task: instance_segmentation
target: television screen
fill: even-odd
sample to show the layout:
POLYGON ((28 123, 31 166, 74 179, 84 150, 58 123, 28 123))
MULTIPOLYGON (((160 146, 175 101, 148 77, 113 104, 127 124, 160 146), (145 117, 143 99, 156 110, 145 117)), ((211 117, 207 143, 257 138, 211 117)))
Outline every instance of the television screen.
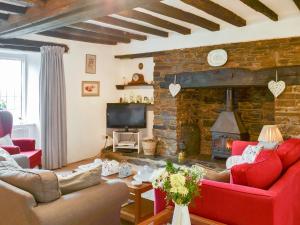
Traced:
POLYGON ((145 104, 141 104, 119 103, 108 103, 107 106, 107 128, 146 128, 146 108, 145 104))

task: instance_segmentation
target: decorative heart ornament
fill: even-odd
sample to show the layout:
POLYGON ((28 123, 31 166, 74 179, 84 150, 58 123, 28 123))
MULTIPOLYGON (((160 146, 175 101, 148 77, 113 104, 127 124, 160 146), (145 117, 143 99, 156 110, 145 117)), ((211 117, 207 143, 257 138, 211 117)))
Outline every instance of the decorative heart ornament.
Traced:
POLYGON ((276 99, 285 89, 286 85, 284 81, 275 81, 273 80, 269 82, 268 85, 269 90, 270 90, 275 97, 276 99))
POLYGON ((181 85, 179 84, 171 83, 169 86, 169 90, 172 96, 174 97, 179 93, 181 89, 181 85))

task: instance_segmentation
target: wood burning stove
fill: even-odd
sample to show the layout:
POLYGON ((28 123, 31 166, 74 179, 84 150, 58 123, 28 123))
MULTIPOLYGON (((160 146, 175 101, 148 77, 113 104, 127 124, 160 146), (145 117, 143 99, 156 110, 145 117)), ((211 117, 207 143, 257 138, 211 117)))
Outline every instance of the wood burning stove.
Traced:
POLYGON ((232 88, 228 88, 226 91, 226 107, 225 111, 222 111, 214 124, 211 129, 212 135, 212 158, 218 157, 219 158, 228 158, 231 154, 231 148, 233 140, 248 140, 249 136, 247 131, 242 123, 238 114, 233 109, 233 105, 232 88))

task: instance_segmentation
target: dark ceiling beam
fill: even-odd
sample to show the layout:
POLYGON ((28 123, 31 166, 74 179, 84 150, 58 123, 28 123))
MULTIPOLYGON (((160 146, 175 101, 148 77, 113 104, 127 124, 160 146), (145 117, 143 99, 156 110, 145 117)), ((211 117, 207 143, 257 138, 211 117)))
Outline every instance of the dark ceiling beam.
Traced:
POLYGON ((87 23, 83 23, 83 22, 81 23, 74 24, 67 26, 73 28, 80 29, 88 31, 90 31, 101 34, 105 34, 110 35, 116 37, 122 37, 130 39, 141 40, 147 40, 147 36, 143 35, 136 34, 116 29, 105 27, 98 25, 87 23))
POLYGON ((24 39, 12 38, 14 39, 0 39, 0 45, 3 46, 13 46, 18 47, 16 46, 22 47, 31 48, 39 48, 43 46, 59 46, 64 48, 67 53, 69 49, 67 45, 63 44, 56 43, 50 42, 37 41, 24 39))
POLYGON ((168 33, 167 32, 152 28, 134 23, 123 20, 109 16, 104 16, 106 17, 103 17, 95 19, 94 20, 105 23, 121 27, 139 31, 141 32, 150 34, 163 37, 168 37, 168 33))
POLYGON ((23 7, 9 4, 0 2, 0 11, 4 11, 9 13, 24 14, 25 14, 25 13, 27 9, 27 7, 23 7))
POLYGON ((29 8, 26 14, 21 16, 19 15, 12 15, 6 23, 1 24, 0 29, 0 38, 10 38, 27 34, 41 32, 46 30, 50 30, 79 22, 88 20, 96 17, 100 17, 126 10, 153 3, 160 0, 116 0, 112 1, 102 0, 52 0, 45 3, 46 4, 29 8))
POLYGON ((9 14, 1 13, 0 14, 0 20, 4 21, 8 20, 9 16, 9 14))
POLYGON ((40 52, 40 48, 39 47, 25 46, 20 46, 10 45, 0 44, 0 48, 5 49, 17 50, 24 51, 36 52, 40 52))
POLYGON ((242 2, 246 5, 258 12, 259 12, 274 21, 278 21, 278 15, 273 11, 261 2, 258 0, 239 0, 242 2))
POLYGON ((137 20, 143 21, 150 24, 160 27, 177 32, 185 35, 190 34, 191 34, 191 30, 190 29, 171 22, 159 18, 145 13, 134 10, 127 10, 117 14, 119 15, 137 20))
POLYGON ((300 0, 294 0, 294 2, 300 11, 300 0))
POLYGON ((203 11, 213 16, 229 23, 238 27, 246 26, 246 20, 242 18, 233 12, 225 8, 224 7, 209 0, 180 0, 183 2, 194 7, 203 11))
POLYGON ((121 37, 116 37, 109 35, 105 34, 101 34, 94 32, 79 29, 67 27, 63 27, 53 30, 51 31, 53 31, 65 34, 78 35, 80 36, 89 38, 90 37, 106 41, 120 42, 123 43, 130 43, 130 39, 129 38, 121 37))
POLYGON ((116 45, 118 43, 116 42, 110 41, 98 39, 91 37, 84 37, 77 35, 68 34, 62 33, 55 31, 45 31, 38 34, 50 37, 60 38, 70 40, 85 42, 93 43, 98 44, 112 45, 116 45))
MULTIPOLYGON (((0 0, 0 2, 9 4, 23 7, 31 7, 35 6, 35 2, 38 0, 34 1, 32 0, 30 1, 31 0, 25 1, 27 0, 0 0)), ((39 0, 37 1, 41 2, 39 0)))
POLYGON ((155 3, 143 6, 141 7, 154 12, 160 14, 177 19, 186 22, 202 27, 209 30, 214 31, 220 30, 220 25, 204 18, 180 9, 161 3, 157 2, 159 3, 155 3))

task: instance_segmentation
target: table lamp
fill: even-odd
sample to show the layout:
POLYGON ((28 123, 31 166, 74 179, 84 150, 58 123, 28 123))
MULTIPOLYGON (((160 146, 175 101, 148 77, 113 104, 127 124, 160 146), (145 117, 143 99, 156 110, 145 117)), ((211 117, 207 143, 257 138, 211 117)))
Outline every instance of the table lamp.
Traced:
POLYGON ((271 145, 274 144, 276 145, 282 142, 283 142, 283 138, 280 131, 279 130, 277 126, 278 125, 264 125, 259 136, 258 141, 260 142, 267 143, 271 145))

